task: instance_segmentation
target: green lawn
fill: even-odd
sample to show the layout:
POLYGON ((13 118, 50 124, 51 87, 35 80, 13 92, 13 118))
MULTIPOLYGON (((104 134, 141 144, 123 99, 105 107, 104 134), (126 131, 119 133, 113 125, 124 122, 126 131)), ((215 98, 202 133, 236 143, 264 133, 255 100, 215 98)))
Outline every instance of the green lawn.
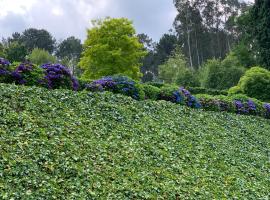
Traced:
POLYGON ((66 90, 57 90, 51 91, 41 88, 35 88, 0 84, 0 199, 132 199, 260 199, 268 199, 270 192, 270 120, 249 116, 240 116, 233 114, 196 110, 163 101, 156 102, 148 101, 136 101, 124 96, 107 93, 94 93, 81 92, 77 93, 66 90))

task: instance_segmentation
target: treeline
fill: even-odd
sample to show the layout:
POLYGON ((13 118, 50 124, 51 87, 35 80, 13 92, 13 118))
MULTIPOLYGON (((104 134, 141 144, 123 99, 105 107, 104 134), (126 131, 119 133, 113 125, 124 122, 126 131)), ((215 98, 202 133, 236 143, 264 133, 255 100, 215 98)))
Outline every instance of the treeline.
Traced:
POLYGON ((137 34, 131 21, 123 18, 115 19, 109 18, 94 21, 92 28, 87 31, 87 38, 82 45, 80 40, 73 37, 57 42, 47 30, 28 29, 21 33, 14 33, 11 37, 4 39, 0 45, 0 56, 4 57, 13 62, 28 60, 37 65, 49 62, 59 62, 69 67, 74 75, 89 80, 120 73, 144 82, 153 81, 186 86, 192 86, 216 89, 228 89, 236 85, 247 69, 255 66, 259 66, 270 69, 270 6, 267 0, 256 0, 254 4, 248 4, 239 0, 174 0, 173 2, 177 10, 177 14, 171 30, 163 35, 159 41, 155 42, 145 34, 137 34))
POLYGON ((81 40, 76 38, 73 36, 69 37, 62 41, 57 41, 47 30, 31 28, 27 29, 21 33, 15 32, 11 36, 7 38, 3 38, 0 44, 0 57, 3 57, 7 59, 11 62, 19 62, 30 61, 35 64, 40 65, 49 62, 60 62, 70 67, 71 71, 75 73, 77 68, 77 64, 79 60, 82 51, 82 47, 81 40))
MULTIPOLYGON (((238 0, 227 1, 221 0, 174 0, 174 4, 177 10, 177 14, 171 32, 163 35, 163 36, 157 44, 152 43, 152 47, 149 52, 148 56, 145 58, 142 70, 144 72, 146 81, 154 77, 151 76, 158 76, 158 66, 164 63, 173 52, 177 46, 179 46, 187 61, 188 66, 194 69, 199 69, 207 60, 215 58, 216 59, 224 59, 229 52, 234 49, 236 45, 240 43, 243 34, 238 22, 238 18, 252 7, 252 5, 238 0)), ((142 40, 146 46, 150 46, 148 42, 152 40, 145 35, 142 35, 142 40)))

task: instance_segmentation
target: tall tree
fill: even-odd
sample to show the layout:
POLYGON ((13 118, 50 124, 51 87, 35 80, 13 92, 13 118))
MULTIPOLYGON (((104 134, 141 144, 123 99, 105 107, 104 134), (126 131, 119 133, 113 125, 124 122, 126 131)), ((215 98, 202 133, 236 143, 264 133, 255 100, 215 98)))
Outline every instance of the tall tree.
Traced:
POLYGON ((12 42, 7 44, 9 45, 5 47, 5 51, 6 57, 10 62, 22 62, 24 61, 27 54, 27 50, 25 46, 22 44, 16 41, 12 42))
POLYGON ((250 18, 249 26, 253 28, 253 29, 251 37, 253 39, 254 43, 253 43, 257 50, 258 54, 257 54, 259 62, 265 67, 269 69, 270 69, 270 17, 270 4, 269 0, 256 0, 255 3, 250 12, 250 18))
POLYGON ((141 75, 139 67, 141 66, 141 61, 146 54, 146 52, 142 45, 139 41, 134 28, 132 22, 125 18, 107 18, 103 20, 97 20, 93 21, 93 28, 89 29, 87 38, 84 44, 84 48, 81 59, 78 65, 84 70, 83 79, 92 79, 99 78, 103 76, 117 74, 124 74, 129 76, 135 79, 139 79, 141 75))
POLYGON ((56 56, 57 56, 62 59, 65 58, 67 58, 71 60, 78 60, 80 57, 82 51, 82 47, 81 40, 76 38, 73 36, 71 36, 64 40, 59 44, 56 52, 56 56))
POLYGON ((237 1, 239 0, 232 0, 228 1, 224 0, 174 0, 175 7, 177 8, 178 13, 175 19, 174 26, 180 43, 183 47, 183 52, 188 58, 190 67, 200 67, 207 59, 216 58, 224 58, 229 51, 236 40, 234 29, 226 23, 234 16, 238 16, 241 9, 242 4, 237 1))
POLYGON ((161 38, 158 43, 154 43, 151 38, 144 34, 139 35, 139 40, 145 47, 148 53, 144 58, 142 63, 144 64, 141 67, 141 71, 144 75, 142 79, 144 82, 148 81, 152 81, 154 78, 158 76, 158 66, 165 63, 175 49, 175 48, 177 44, 178 43, 177 38, 174 34, 170 33, 168 34, 164 34, 161 38))
POLYGON ((82 45, 80 39, 78 39, 73 36, 66 39, 59 44, 56 52, 56 56, 61 60, 61 62, 69 67, 72 73, 73 74, 78 71, 77 69, 77 65, 79 61, 80 56, 82 52, 82 45))
POLYGON ((43 29, 39 30, 40 29, 31 28, 30 29, 26 29, 22 34, 20 38, 20 41, 24 44, 27 49, 27 50, 29 53, 35 48, 43 49, 51 53, 54 51, 55 45, 55 40, 49 32, 43 29))

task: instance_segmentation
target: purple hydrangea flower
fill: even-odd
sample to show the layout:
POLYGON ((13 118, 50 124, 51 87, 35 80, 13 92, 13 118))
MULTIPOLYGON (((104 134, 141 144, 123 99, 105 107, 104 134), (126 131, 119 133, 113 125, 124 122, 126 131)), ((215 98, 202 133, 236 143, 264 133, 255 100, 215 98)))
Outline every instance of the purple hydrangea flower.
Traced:
POLYGON ((251 100, 248 100, 247 105, 249 112, 255 112, 256 111, 256 107, 255 103, 251 100))
POLYGON ((264 103, 264 107, 266 111, 266 117, 269 118, 270 118, 270 103, 266 103, 265 105, 264 103))
POLYGON ((9 61, 5 59, 0 57, 0 68, 1 66, 4 67, 11 65, 10 64, 10 62, 9 61))
POLYGON ((235 100, 234 103, 236 110, 236 112, 239 114, 246 113, 249 112, 245 109, 245 105, 242 103, 243 102, 239 100, 235 100))
POLYGON ((64 86, 71 85, 74 91, 79 89, 79 83, 71 74, 68 68, 60 64, 52 64, 48 63, 41 66, 45 71, 45 76, 44 78, 46 81, 48 88, 52 89, 57 88, 63 87, 64 86))

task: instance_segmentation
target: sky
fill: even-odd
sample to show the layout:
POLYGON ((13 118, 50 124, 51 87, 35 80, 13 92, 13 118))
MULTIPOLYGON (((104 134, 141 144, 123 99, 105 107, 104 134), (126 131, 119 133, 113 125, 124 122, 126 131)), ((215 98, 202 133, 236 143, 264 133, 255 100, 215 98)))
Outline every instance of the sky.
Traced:
POLYGON ((86 38, 86 29, 91 27, 91 19, 103 18, 108 16, 113 17, 125 17, 131 19, 135 26, 137 33, 145 33, 151 37, 154 41, 158 41, 161 36, 169 31, 172 27, 173 22, 176 15, 176 11, 173 4, 173 0, 0 0, 0 37, 8 37, 14 32, 21 32, 27 28, 47 29, 57 40, 62 40, 70 36, 74 36, 83 40, 86 38))
POLYGON ((48 30, 58 40, 64 39, 70 36, 74 36, 84 40, 86 37, 86 29, 91 27, 91 19, 103 18, 108 16, 113 17, 126 17, 133 21, 136 29, 137 33, 145 33, 157 41, 164 33, 168 32, 172 25, 176 12, 172 0, 0 0, 0 38, 9 36, 14 32, 21 32, 27 28, 31 27, 48 30))

